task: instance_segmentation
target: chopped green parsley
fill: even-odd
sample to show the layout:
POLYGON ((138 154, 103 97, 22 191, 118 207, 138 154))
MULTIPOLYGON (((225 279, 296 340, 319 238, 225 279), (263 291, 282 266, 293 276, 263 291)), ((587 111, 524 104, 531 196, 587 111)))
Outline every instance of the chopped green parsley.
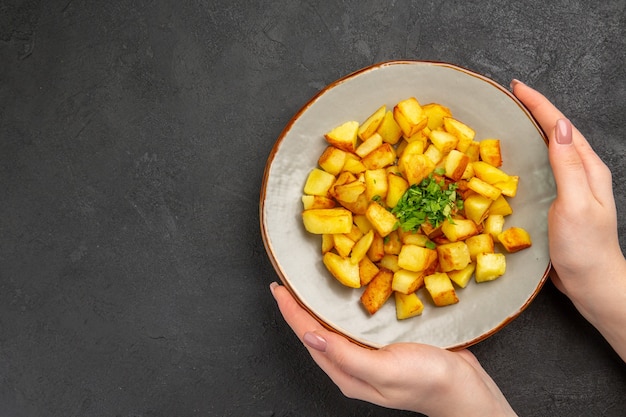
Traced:
POLYGON ((452 216, 459 210, 463 208, 463 201, 456 191, 458 187, 458 183, 450 183, 446 185, 444 179, 435 177, 432 173, 420 183, 412 185, 405 193, 391 211, 398 218, 399 222, 398 226, 404 231, 416 231, 423 223, 427 222, 436 228, 446 219, 452 222, 452 216))

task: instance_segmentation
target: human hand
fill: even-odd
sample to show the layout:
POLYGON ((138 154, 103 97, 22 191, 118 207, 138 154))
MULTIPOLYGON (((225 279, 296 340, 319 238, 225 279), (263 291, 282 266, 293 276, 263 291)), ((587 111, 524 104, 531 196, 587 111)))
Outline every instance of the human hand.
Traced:
POLYGON ((327 330, 305 310, 300 306, 285 287, 272 283, 271 290, 285 320, 306 347, 314 360, 347 397, 359 399, 390 408, 415 411, 431 416, 458 416, 461 409, 464 416, 506 416, 515 414, 494 382, 484 370, 472 353, 466 350, 454 352, 432 346, 412 343, 402 343, 389 345, 377 350, 360 347, 334 332, 327 330))
POLYGON ((612 176, 609 169, 592 149, 586 139, 564 116, 560 111, 538 92, 515 80, 511 85, 513 92, 529 110, 549 137, 549 157, 557 187, 557 196, 548 213, 549 244, 551 260, 557 275, 552 278, 555 285, 572 300, 580 312, 599 330, 622 356, 626 358, 626 330, 626 263, 619 244, 616 210, 612 187, 612 176))

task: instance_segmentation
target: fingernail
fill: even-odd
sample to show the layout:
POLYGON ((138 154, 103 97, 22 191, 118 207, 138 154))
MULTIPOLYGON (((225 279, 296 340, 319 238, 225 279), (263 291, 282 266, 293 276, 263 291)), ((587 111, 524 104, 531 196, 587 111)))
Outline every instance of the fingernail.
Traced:
POLYGON ((303 340, 306 345, 316 350, 321 352, 325 352, 327 345, 327 341, 323 338, 317 334, 312 332, 308 332, 303 335, 303 340))
POLYGON ((280 285, 276 282, 272 282, 270 285, 270 290, 273 296, 274 293, 274 290, 280 285))
POLYGON ((572 143, 572 127, 570 122, 566 119, 560 119, 556 121, 555 134, 556 143, 565 145, 572 143))
POLYGON ((516 79, 512 79, 511 83, 510 81, 510 86, 511 90, 514 90, 515 86, 519 84, 523 84, 522 82, 516 79))

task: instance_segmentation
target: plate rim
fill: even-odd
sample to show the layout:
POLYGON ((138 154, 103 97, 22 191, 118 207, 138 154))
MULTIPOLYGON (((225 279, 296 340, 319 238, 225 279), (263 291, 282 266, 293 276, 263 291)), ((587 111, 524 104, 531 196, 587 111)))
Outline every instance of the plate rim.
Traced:
MULTIPOLYGON (((358 69, 339 78, 325 86, 312 96, 289 120, 275 141, 266 160, 259 197, 259 218, 262 240, 268 257, 283 286, 288 290, 299 305, 313 317, 326 329, 338 334, 360 346, 371 349, 378 349, 378 347, 360 341, 342 332, 334 326, 324 320, 302 301, 287 279, 274 252, 266 223, 265 204, 267 193, 267 184, 273 161, 283 141, 297 120, 318 100, 327 92, 339 85, 363 74, 378 69, 399 65, 421 65, 445 67, 479 79, 491 85, 507 96, 519 107, 533 125, 543 140, 544 144, 548 147, 548 136, 528 109, 513 93, 491 78, 460 65, 443 61, 431 60, 418 60, 404 59, 402 60, 386 60, 358 69)), ((500 331, 521 314, 534 301, 546 282, 552 271, 552 263, 548 253, 548 262, 545 270, 537 285, 530 296, 517 310, 491 329, 467 341, 442 348, 453 351, 464 349, 476 344, 490 337, 500 331)))

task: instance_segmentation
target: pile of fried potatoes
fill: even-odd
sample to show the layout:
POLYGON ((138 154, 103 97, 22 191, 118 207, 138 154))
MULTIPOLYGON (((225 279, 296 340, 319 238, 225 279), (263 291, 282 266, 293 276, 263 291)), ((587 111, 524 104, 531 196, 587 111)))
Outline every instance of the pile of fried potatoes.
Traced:
POLYGON ((531 239, 527 231, 519 227, 505 227, 505 217, 513 212, 508 200, 516 195, 520 176, 507 174, 500 168, 503 164, 499 138, 476 139, 474 129, 454 118, 449 108, 437 103, 421 105, 414 96, 396 104, 392 109, 382 106, 363 122, 349 121, 324 134, 328 145, 307 178, 304 187, 302 220, 307 232, 321 235, 321 249, 324 265, 340 283, 353 288, 365 287, 360 300, 370 314, 376 313, 389 298, 394 294, 397 320, 422 314, 424 304, 416 292, 424 286, 435 306, 451 305, 459 301, 455 288, 465 288, 473 276, 478 283, 494 280, 506 272, 505 254, 531 247, 531 239), (403 231, 396 216, 390 212, 409 188, 434 174, 449 183, 455 182, 464 207, 451 218, 434 227, 427 221, 414 231, 403 231))

